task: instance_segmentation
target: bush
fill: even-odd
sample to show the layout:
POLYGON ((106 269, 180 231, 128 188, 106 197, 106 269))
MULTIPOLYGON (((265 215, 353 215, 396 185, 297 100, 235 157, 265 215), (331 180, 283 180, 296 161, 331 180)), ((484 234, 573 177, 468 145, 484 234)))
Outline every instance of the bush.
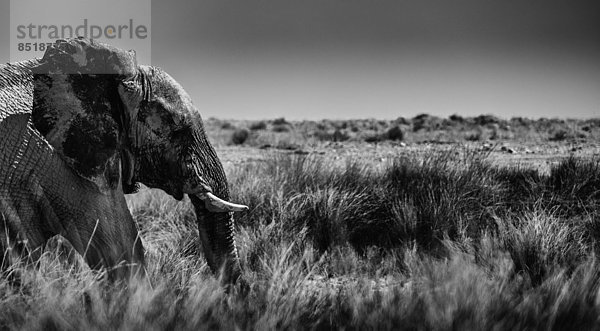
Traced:
POLYGON ((387 130, 386 137, 386 138, 393 141, 402 141, 404 138, 404 132, 399 126, 395 126, 387 130))
POLYGON ((500 123, 500 121, 496 116, 490 115, 480 115, 474 118, 475 123, 479 125, 484 126, 491 124, 496 124, 500 123))
POLYGON ((350 138, 348 134, 344 131, 339 130, 335 130, 335 131, 332 136, 332 140, 335 142, 341 142, 346 141, 350 138))
POLYGON ((368 143, 377 143, 382 141, 382 139, 380 135, 375 134, 373 135, 369 135, 364 138, 364 141, 368 143))
POLYGON ((284 117, 280 117, 282 118, 278 118, 272 121, 273 125, 285 125, 290 124, 290 123, 286 121, 284 117))
POLYGON ((265 130, 267 127, 267 123, 264 121, 258 121, 260 122, 255 122, 250 125, 250 130, 254 131, 261 130, 265 130))
POLYGON ((281 133, 282 132, 289 132, 290 130, 290 129, 289 125, 285 124, 275 124, 272 129, 273 132, 277 132, 281 133))
POLYGON ((225 122, 221 124, 221 129, 228 130, 233 129, 235 128, 233 124, 229 122, 225 122))
POLYGON ((320 141, 331 141, 332 139, 332 135, 330 134, 325 130, 322 130, 318 129, 313 132, 313 136, 317 138, 320 141))
POLYGON ((411 124, 410 120, 403 117, 399 117, 393 122, 397 125, 409 125, 411 124))
POLYGON ((422 130, 430 131, 440 129, 442 126, 442 121, 439 117, 433 116, 426 114, 420 114, 413 118, 412 122, 413 124, 413 131, 416 132, 422 130))
POLYGON ((569 136, 568 132, 567 131, 563 129, 559 129, 552 134, 549 139, 551 141, 562 141, 566 140, 569 136))
POLYGON ((470 141, 480 141, 484 140, 484 132, 482 128, 480 127, 476 127, 476 129, 468 132, 465 135, 465 140, 470 141))
POLYGON ((451 121, 459 123, 464 123, 465 121, 463 117, 457 114, 452 114, 454 115, 450 115, 449 118, 451 121))
POLYGON ((239 145, 244 144, 249 137, 249 131, 246 129, 236 129, 232 135, 232 143, 236 145, 239 145))
POLYGON ((330 133, 325 130, 321 130, 317 129, 319 130, 314 131, 313 135, 320 141, 327 141, 340 142, 348 140, 350 137, 346 132, 339 129, 337 129, 332 133, 330 133))
POLYGON ((530 118, 518 117, 512 117, 510 121, 512 124, 521 126, 525 127, 529 127, 533 124, 533 120, 529 119, 530 118))
POLYGON ((329 126, 328 126, 327 122, 323 121, 321 122, 316 124, 316 127, 318 130, 325 131, 329 130, 329 126))

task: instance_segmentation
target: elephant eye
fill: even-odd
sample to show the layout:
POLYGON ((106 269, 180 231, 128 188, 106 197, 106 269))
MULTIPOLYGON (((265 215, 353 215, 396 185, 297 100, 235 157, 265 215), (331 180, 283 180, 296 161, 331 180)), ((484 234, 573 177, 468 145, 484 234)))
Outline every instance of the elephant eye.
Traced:
POLYGON ((144 102, 140 103, 140 111, 138 115, 138 120, 144 122, 155 129, 165 129, 171 131, 175 128, 175 122, 172 115, 164 106, 160 101, 152 101, 144 102))

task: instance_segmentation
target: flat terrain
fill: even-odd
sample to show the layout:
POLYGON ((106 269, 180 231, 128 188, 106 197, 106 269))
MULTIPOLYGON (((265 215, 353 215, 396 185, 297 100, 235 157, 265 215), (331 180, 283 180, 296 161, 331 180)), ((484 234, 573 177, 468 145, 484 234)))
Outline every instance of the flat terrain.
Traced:
POLYGON ((535 120, 520 118, 502 119, 486 114, 475 118, 463 118, 455 114, 447 119, 422 114, 412 119, 399 118, 393 121, 364 120, 344 121, 314 121, 289 122, 282 118, 268 121, 232 121, 213 119, 206 120, 207 132, 215 144, 224 164, 240 164, 263 160, 279 154, 313 155, 336 160, 362 160, 376 163, 404 156, 424 155, 431 151, 447 151, 460 153, 465 151, 486 153, 498 165, 528 166, 544 170, 549 165, 569 156, 594 157, 600 155, 600 121, 593 119, 587 120, 541 119, 535 120))
POLYGON ((592 158, 600 156, 600 142, 574 144, 550 143, 543 145, 520 144, 513 142, 496 142, 495 146, 490 143, 446 143, 442 144, 422 143, 407 144, 389 143, 372 144, 356 142, 333 142, 317 146, 301 148, 290 150, 268 148, 264 149, 248 146, 220 146, 216 148, 218 154, 226 169, 237 166, 242 166, 248 163, 263 162, 279 155, 309 155, 314 157, 345 162, 349 160, 370 162, 374 164, 383 163, 399 157, 409 157, 423 155, 432 152, 448 152, 453 153, 480 152, 485 154, 494 164, 506 166, 520 166, 547 171, 550 165, 558 162, 570 156, 592 158))

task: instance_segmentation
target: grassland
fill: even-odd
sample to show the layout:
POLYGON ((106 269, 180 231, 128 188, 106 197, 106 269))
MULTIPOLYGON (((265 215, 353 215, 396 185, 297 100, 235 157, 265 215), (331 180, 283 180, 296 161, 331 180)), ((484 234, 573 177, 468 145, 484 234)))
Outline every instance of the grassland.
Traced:
POLYGON ((600 240, 600 158, 597 146, 600 121, 463 119, 456 116, 447 120, 434 118, 387 121, 334 121, 291 123, 284 120, 249 122, 209 120, 207 128, 225 163, 234 201, 250 205, 250 211, 237 215, 237 238, 247 288, 240 286, 224 289, 210 272, 199 251, 194 215, 188 201, 178 203, 157 190, 145 190, 127 198, 146 248, 148 279, 127 284, 109 284, 100 273, 91 272, 77 256, 67 256, 59 244, 49 245, 40 262, 14 264, 8 271, 22 274, 19 286, 0 279, 0 328, 29 329, 383 329, 600 329, 600 240), (515 155, 529 155, 528 150, 536 157, 527 162, 497 162, 515 155))

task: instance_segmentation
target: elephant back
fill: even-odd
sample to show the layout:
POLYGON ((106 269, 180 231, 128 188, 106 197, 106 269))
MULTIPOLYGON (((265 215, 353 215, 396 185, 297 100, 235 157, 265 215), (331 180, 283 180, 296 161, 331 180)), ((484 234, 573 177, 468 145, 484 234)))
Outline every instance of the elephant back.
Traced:
POLYGON ((0 121, 4 120, 10 115, 25 114, 31 114, 33 99, 33 77, 31 69, 35 66, 39 65, 39 60, 36 59, 13 63, 4 64, 0 65, 0 121))

